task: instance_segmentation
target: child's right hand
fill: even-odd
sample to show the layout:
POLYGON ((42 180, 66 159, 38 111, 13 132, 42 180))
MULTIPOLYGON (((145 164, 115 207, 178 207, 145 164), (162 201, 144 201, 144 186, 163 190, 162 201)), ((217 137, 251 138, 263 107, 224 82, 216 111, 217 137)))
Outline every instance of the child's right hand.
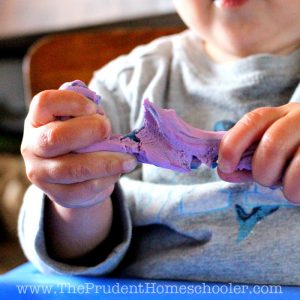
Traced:
POLYGON ((75 151, 107 138, 110 133, 110 121, 104 116, 97 113, 97 105, 81 95, 71 91, 49 90, 40 93, 33 98, 28 115, 25 121, 24 135, 21 147, 21 152, 24 158, 28 178, 34 184, 43 190, 51 200, 64 207, 81 207, 92 206, 103 201, 109 197, 120 174, 132 171, 136 166, 136 159, 130 155, 108 152, 100 152, 79 154, 75 151), (64 121, 58 119, 64 116, 74 117, 64 121))

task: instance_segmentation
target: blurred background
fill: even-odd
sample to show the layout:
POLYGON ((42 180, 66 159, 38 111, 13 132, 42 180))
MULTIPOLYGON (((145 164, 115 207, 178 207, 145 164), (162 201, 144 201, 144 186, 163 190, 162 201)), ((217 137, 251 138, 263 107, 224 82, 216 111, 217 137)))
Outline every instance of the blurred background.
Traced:
POLYGON ((171 0, 29 0, 0 0, 0 7, 0 224, 1 228, 0 241, 0 274, 5 272, 26 261, 18 242, 17 233, 17 218, 24 193, 29 184, 25 176, 24 165, 19 151, 23 130, 23 124, 27 109, 24 93, 24 81, 22 69, 23 60, 29 48, 39 39, 48 35, 97 29, 106 30, 117 27, 145 27, 176 26, 182 23, 176 14, 171 0))

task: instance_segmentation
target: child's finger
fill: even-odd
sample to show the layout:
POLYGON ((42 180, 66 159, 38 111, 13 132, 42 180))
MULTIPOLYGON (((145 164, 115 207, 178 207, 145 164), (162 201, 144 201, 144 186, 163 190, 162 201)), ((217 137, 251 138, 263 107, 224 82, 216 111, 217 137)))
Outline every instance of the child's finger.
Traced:
POLYGON ((283 180, 283 192, 286 198, 290 201, 296 204, 300 204, 300 186, 299 182, 300 174, 300 147, 299 147, 296 152, 295 156, 294 157, 289 164, 284 175, 283 180))
POLYGON ((300 130, 299 115, 294 115, 291 113, 273 123, 264 134, 257 148, 253 158, 252 169, 254 180, 264 186, 272 186, 282 178, 285 169, 289 161, 291 160, 300 144, 300 130))
POLYGON ((97 105, 90 100, 79 94, 71 91, 51 90, 47 90, 49 91, 44 91, 36 95, 32 100, 28 114, 30 122, 32 126, 37 127, 46 124, 55 120, 59 117, 63 117, 68 116, 74 117, 93 114, 97 114, 97 105))
POLYGON ((251 172, 249 171, 236 171, 232 173, 223 173, 218 167, 217 171, 220 178, 225 181, 235 183, 248 183, 253 182, 253 178, 251 172))
POLYGON ((53 157, 75 151, 100 141, 108 137, 111 129, 109 120, 104 116, 96 114, 91 116, 83 116, 63 121, 55 121, 35 129, 32 136, 27 136, 27 144, 29 144, 33 152, 38 156, 48 158, 53 157))
POLYGON ((95 153, 79 154, 75 154, 75 153, 60 157, 53 158, 46 163, 42 164, 38 158, 35 164, 37 169, 39 163, 39 181, 43 181, 49 183, 69 184, 86 181, 94 179, 101 179, 108 181, 112 179, 118 180, 120 174, 133 170, 136 165, 136 159, 127 154, 122 154, 106 152, 93 152, 95 153), (131 170, 128 169, 130 166, 131 170))
POLYGON ((218 159, 219 169, 221 169, 223 173, 233 173, 241 158, 243 153, 255 142, 259 140, 262 136, 268 127, 278 119, 285 115, 287 113, 285 111, 278 108, 264 107, 265 108, 260 108, 248 113, 243 117, 237 123, 233 128, 229 130, 221 141, 219 155, 218 159))
POLYGON ((109 197, 113 191, 115 185, 113 184, 105 188, 102 188, 102 179, 97 179, 84 182, 76 183, 68 185, 52 184, 44 184, 43 189, 50 199, 54 201, 58 204, 64 207, 69 208, 83 207, 92 206, 97 204, 103 201, 109 197))

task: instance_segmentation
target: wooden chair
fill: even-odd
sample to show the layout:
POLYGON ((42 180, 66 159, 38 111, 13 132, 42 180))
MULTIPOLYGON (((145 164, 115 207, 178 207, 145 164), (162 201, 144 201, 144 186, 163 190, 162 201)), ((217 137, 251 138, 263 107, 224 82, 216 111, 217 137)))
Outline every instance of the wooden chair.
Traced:
POLYGON ((118 56, 129 52, 136 46, 147 43, 160 36, 172 34, 182 31, 184 27, 175 27, 167 28, 123 28, 107 30, 89 31, 63 34, 46 36, 33 44, 25 56, 23 66, 24 85, 26 102, 28 104, 33 96, 42 90, 51 89, 57 89, 62 83, 78 79, 88 83, 92 76, 93 72, 118 56))

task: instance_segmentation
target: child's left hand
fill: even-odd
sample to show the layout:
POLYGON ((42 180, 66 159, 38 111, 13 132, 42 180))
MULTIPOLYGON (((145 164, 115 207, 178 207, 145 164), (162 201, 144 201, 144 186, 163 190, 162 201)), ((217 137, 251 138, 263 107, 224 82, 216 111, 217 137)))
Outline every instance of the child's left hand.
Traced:
POLYGON ((282 185, 284 195, 289 201, 300 204, 300 103, 289 103, 279 107, 264 107, 253 110, 240 119, 234 127, 226 133, 221 143, 219 153, 219 164, 218 171, 219 175, 223 180, 233 182, 249 182, 253 181, 265 186, 270 187, 278 185, 282 185), (258 143, 252 162, 252 172, 240 171, 234 171, 239 162, 244 151, 254 143, 258 143))

